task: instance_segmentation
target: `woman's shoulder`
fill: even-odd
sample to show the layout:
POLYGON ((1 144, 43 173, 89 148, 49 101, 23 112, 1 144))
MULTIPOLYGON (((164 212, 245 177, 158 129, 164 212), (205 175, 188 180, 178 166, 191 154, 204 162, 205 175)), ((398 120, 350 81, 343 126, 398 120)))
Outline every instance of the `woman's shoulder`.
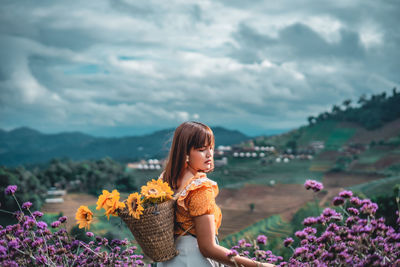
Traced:
POLYGON ((211 179, 208 178, 205 173, 202 173, 198 175, 193 177, 182 191, 180 195, 177 200, 178 205, 179 205, 185 208, 186 206, 183 202, 187 201, 195 195, 206 190, 212 190, 214 197, 219 193, 219 191, 217 183, 211 179))
POLYGON ((205 173, 201 173, 193 177, 182 191, 181 196, 185 197, 186 196, 191 192, 201 188, 217 188, 218 186, 216 182, 207 177, 205 173))

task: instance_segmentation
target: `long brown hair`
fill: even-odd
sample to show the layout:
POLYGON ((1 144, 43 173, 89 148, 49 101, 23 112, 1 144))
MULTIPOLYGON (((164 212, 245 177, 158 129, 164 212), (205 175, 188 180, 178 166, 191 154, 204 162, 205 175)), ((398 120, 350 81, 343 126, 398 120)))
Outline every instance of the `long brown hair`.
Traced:
MULTIPOLYGON (((197 149, 206 146, 211 146, 214 150, 215 144, 215 138, 211 128, 201 122, 189 121, 181 124, 175 130, 169 154, 163 174, 163 180, 169 184, 172 189, 177 190, 177 181, 183 174, 185 167, 186 156, 189 155, 192 148, 197 149)), ((211 164, 211 168, 207 170, 198 170, 204 172, 211 172, 214 168, 214 161, 212 158, 211 164)))

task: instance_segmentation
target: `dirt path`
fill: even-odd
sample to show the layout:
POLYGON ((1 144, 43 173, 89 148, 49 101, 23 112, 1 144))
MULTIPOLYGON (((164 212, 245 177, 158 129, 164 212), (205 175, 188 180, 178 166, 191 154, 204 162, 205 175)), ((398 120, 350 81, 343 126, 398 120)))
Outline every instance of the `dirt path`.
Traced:
POLYGON ((82 204, 87 206, 96 204, 97 198, 93 196, 88 194, 69 193, 64 196, 64 203, 45 204, 40 211, 47 213, 57 213, 62 212, 64 216, 67 216, 67 229, 70 230, 75 224, 75 214, 77 210, 82 204))

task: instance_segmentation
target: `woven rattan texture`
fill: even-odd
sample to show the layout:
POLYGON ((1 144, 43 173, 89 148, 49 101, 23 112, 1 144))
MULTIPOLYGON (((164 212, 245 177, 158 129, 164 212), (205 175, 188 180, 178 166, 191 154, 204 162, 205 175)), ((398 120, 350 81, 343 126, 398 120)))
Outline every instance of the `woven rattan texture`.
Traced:
POLYGON ((178 255, 174 242, 174 208, 175 200, 169 200, 169 201, 159 204, 155 207, 146 208, 140 218, 141 219, 136 219, 129 215, 128 209, 126 208, 119 212, 119 216, 126 224, 139 244, 145 254, 150 258, 156 262, 161 262, 169 260, 178 255))

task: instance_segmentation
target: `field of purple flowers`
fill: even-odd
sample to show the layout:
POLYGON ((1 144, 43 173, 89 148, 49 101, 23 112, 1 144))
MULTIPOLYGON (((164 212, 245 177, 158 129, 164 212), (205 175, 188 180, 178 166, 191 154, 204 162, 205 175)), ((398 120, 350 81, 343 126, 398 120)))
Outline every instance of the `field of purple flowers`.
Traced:
MULTIPOLYGON (((396 211, 398 225, 394 228, 385 224, 385 219, 374 217, 379 205, 368 200, 355 197, 351 191, 342 191, 333 201, 333 207, 324 209, 318 217, 307 217, 303 222, 305 228, 295 233, 295 238, 300 240, 299 247, 293 247, 294 238, 288 236, 283 245, 292 251, 290 258, 284 259, 267 250, 268 240, 267 236, 261 235, 255 240, 240 240, 236 246, 232 247, 229 255, 234 263, 235 255, 242 255, 258 261, 271 263, 282 266, 400 266, 400 226, 399 210, 396 211)), ((19 223, 0 228, 0 266, 82 266, 144 266, 143 256, 135 253, 137 248, 127 240, 109 240, 100 236, 95 236, 90 231, 85 234, 92 240, 84 242, 73 237, 65 230, 65 223, 67 219, 64 215, 49 225, 40 219, 44 214, 38 211, 31 212, 30 208, 32 204, 28 201, 20 205, 15 195, 18 186, 10 185, 5 190, 5 194, 14 198, 20 209, 13 213, 19 223)), ((324 187, 321 183, 308 179, 305 184, 305 188, 318 192, 324 187)))

